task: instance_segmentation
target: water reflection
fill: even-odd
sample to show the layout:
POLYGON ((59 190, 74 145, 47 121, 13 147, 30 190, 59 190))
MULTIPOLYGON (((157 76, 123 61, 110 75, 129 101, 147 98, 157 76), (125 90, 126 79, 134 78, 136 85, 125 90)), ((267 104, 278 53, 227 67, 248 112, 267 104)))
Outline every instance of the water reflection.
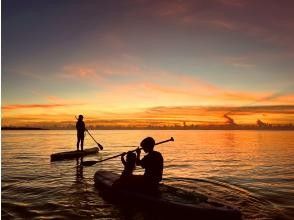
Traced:
POLYGON ((83 162, 84 157, 79 157, 81 158, 76 158, 76 183, 81 183, 84 177, 83 176, 83 169, 84 169, 82 164, 83 162))

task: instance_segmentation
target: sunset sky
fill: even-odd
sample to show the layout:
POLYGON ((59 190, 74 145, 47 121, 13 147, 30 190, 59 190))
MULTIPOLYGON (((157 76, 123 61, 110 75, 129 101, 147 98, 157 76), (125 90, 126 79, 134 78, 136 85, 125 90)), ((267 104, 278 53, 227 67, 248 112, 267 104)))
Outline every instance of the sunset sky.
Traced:
POLYGON ((290 0, 246 0, 148 1, 143 0, 123 1, 107 0, 103 1, 21 0, 2 0, 2 126, 44 126, 49 123, 75 122, 75 115, 84 114, 86 122, 111 124, 123 122, 131 124, 142 123, 158 124, 182 122, 197 124, 221 124, 229 123, 227 115, 239 124, 255 123, 259 119, 267 123, 281 124, 294 122, 294 1, 290 0))

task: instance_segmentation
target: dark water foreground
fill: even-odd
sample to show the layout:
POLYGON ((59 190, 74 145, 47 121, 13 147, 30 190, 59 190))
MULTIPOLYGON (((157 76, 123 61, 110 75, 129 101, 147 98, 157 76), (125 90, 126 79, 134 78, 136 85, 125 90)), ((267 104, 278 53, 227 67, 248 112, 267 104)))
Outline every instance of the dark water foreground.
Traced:
MULTIPOLYGON (((240 208, 245 219, 294 219, 294 131, 277 132, 269 131, 93 131, 94 136, 104 145, 105 149, 100 155, 88 157, 83 160, 98 160, 125 151, 138 144, 142 138, 151 135, 158 141, 166 139, 171 136, 175 137, 176 142, 158 146, 157 149, 162 152, 165 159, 164 183, 192 191, 199 191, 213 199, 240 208)), ((77 169, 75 160, 51 163, 49 159, 50 153, 73 149, 75 141, 75 131, 2 131, 2 219, 158 219, 162 217, 157 213, 148 212, 132 207, 127 207, 107 202, 99 195, 99 191, 93 187, 93 176, 96 170, 103 169, 120 172, 121 168, 119 158, 105 163, 81 169, 77 169)), ((86 147, 95 144, 86 136, 86 147)))

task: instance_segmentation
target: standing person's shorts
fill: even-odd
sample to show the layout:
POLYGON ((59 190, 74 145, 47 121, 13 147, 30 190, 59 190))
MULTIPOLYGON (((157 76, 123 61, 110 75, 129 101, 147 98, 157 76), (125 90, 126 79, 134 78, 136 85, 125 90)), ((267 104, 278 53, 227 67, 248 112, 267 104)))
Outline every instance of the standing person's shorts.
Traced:
POLYGON ((84 132, 82 133, 78 132, 77 135, 78 138, 83 140, 84 138, 84 132))

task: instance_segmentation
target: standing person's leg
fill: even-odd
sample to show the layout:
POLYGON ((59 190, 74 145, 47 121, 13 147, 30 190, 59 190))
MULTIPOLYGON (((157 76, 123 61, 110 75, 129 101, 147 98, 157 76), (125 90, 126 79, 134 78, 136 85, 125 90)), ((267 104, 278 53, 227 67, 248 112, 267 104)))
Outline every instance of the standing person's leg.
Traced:
POLYGON ((83 151, 84 137, 84 135, 82 135, 81 138, 81 151, 83 151))
POLYGON ((79 144, 80 140, 81 140, 79 135, 77 135, 77 151, 79 151, 79 144))

